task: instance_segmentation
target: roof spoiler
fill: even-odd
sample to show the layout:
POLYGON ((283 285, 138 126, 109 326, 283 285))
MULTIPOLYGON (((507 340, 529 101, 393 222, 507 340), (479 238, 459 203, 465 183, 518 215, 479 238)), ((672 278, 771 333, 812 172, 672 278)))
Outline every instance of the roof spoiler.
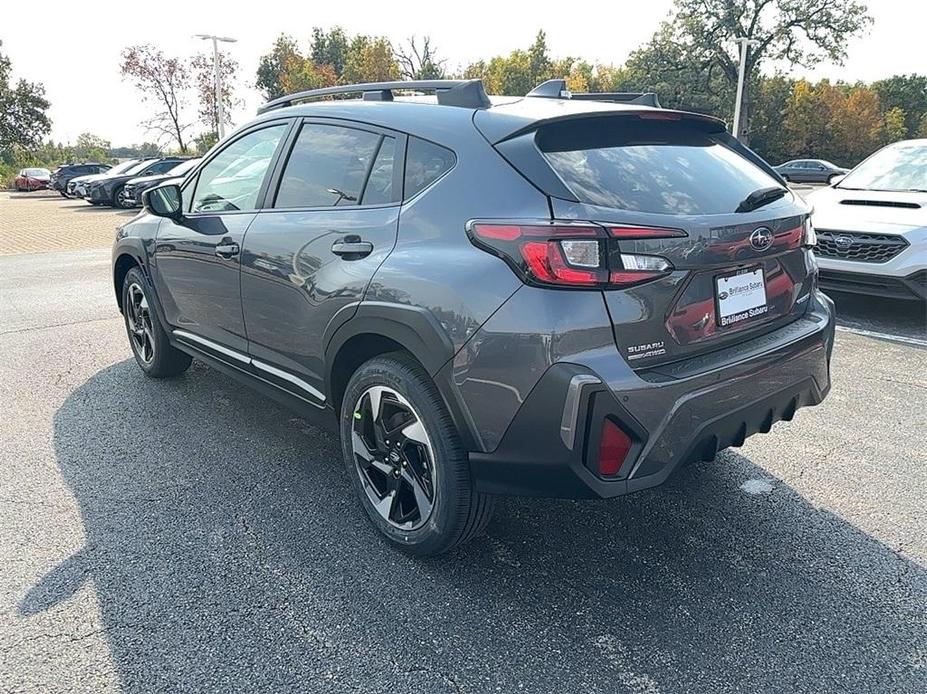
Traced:
POLYGON ((661 108, 656 94, 651 92, 644 93, 628 92, 607 92, 573 93, 568 90, 565 79, 551 79, 542 83, 529 92, 526 96, 531 97, 616 102, 649 106, 656 108, 661 108))
POLYGON ((297 103, 332 96, 361 93, 364 101, 393 101, 393 91, 434 91, 439 104, 469 108, 488 108, 491 104, 480 79, 468 80, 418 80, 368 83, 335 86, 299 92, 272 100, 260 107, 257 112, 259 115, 269 111, 290 106, 297 103))

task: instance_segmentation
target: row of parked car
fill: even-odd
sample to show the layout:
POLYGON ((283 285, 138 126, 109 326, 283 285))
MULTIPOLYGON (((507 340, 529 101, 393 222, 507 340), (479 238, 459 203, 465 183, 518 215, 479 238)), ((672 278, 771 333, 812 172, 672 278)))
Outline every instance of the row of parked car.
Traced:
POLYGON ((127 210, 141 205, 141 196, 144 191, 171 178, 182 177, 196 166, 198 159, 171 156, 134 159, 113 166, 96 162, 63 165, 50 174, 47 169, 32 168, 23 170, 15 181, 16 190, 34 190, 49 188, 57 191, 64 197, 82 198, 92 205, 104 205, 127 210))

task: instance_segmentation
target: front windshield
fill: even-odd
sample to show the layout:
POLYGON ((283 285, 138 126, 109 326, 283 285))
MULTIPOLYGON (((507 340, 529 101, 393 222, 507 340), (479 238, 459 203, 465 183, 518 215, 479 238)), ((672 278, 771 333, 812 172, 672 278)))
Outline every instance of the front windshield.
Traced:
POLYGON ((131 160, 117 165, 109 169, 104 173, 108 175, 113 175, 120 174, 127 171, 127 170, 136 166, 139 164, 138 160, 131 160))
POLYGON ((837 187, 845 189, 888 191, 927 191, 927 143, 923 142, 900 143, 884 148, 863 162, 847 175, 837 187))
MULTIPOLYGON (((138 173, 142 171, 149 166, 152 162, 152 160, 144 160, 137 163, 128 169, 123 172, 127 175, 133 175, 138 173)), ((110 170, 108 173, 112 174, 114 170, 110 170)))

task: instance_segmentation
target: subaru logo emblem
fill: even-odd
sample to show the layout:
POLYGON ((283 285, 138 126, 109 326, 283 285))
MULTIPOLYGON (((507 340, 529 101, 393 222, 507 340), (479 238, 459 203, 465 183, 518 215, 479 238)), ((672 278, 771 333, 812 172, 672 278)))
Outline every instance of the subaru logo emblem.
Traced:
POLYGON ((853 242, 853 238, 847 235, 839 235, 833 239, 835 244, 840 250, 845 250, 849 249, 853 242))
POLYGON ((724 300, 728 298, 728 292, 724 291, 721 291, 718 295, 718 299, 724 300))
POLYGON ((765 251, 772 245, 773 239, 772 231, 769 228, 761 227, 754 230, 750 236, 750 243, 753 248, 758 251, 765 251))

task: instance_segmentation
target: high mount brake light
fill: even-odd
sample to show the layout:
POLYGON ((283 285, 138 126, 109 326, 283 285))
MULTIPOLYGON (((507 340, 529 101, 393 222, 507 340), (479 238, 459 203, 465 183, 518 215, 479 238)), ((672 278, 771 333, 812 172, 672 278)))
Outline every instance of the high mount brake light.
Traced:
POLYGON ((623 288, 662 277, 674 269, 668 261, 658 256, 617 254, 609 252, 619 240, 640 240, 686 236, 684 231, 673 229, 618 225, 603 226, 588 222, 561 222, 543 223, 495 222, 471 221, 467 226, 468 235, 475 245, 504 259, 523 279, 532 283, 550 286, 581 288, 623 288), (609 257, 613 266, 609 267, 609 257))

